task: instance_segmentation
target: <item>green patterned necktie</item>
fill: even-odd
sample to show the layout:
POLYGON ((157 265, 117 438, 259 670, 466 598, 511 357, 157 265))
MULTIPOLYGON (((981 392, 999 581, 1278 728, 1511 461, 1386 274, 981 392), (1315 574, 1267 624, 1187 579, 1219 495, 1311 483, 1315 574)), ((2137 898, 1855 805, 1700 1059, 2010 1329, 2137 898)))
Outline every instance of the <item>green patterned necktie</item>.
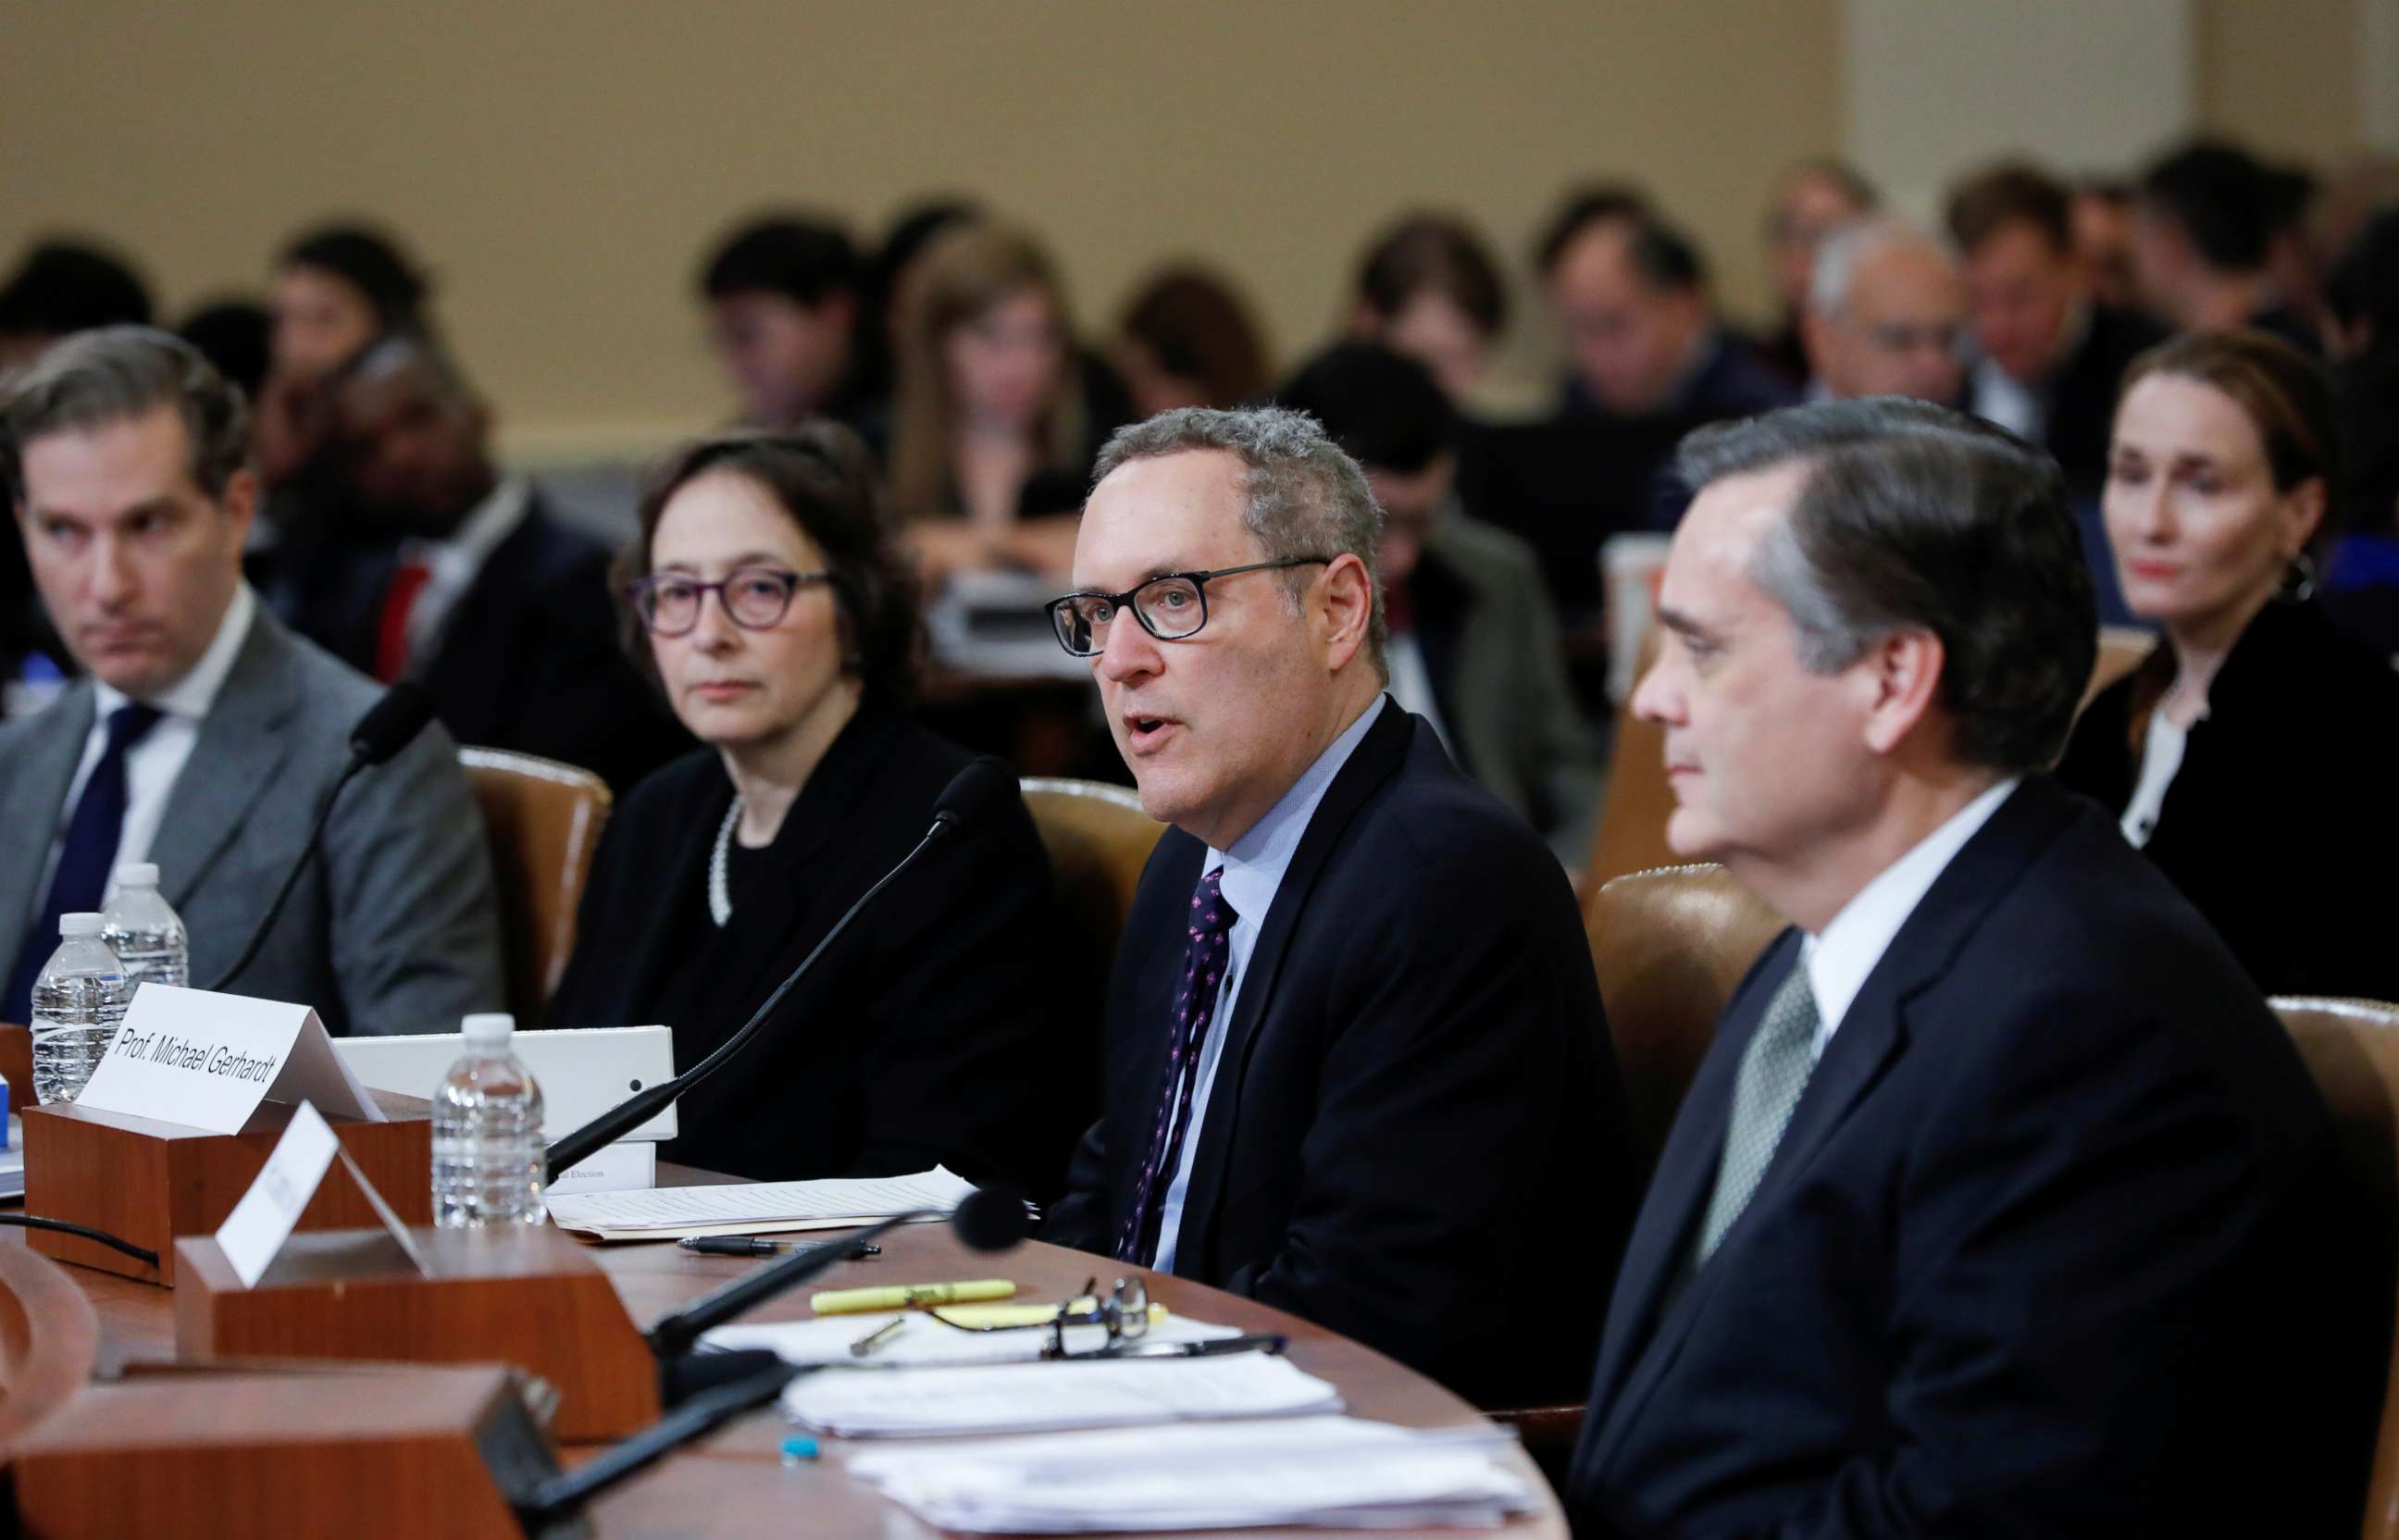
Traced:
POLYGON ((1749 1201, 1769 1165, 1815 1064, 1814 1042, 1820 1020, 1803 953, 1774 993, 1742 1059, 1716 1180, 1700 1232, 1693 1260, 1694 1269, 1704 1264, 1749 1201))

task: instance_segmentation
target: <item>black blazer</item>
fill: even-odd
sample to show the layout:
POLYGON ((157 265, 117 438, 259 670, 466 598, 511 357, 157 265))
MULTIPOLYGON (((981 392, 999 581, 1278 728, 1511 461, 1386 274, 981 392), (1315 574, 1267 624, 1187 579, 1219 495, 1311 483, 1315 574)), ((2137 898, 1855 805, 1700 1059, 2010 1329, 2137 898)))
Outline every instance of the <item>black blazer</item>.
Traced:
MULTIPOLYGON (((2386 661, 2334 628, 2312 604, 2271 601, 2248 625, 2210 685, 2208 716, 2194 725, 2145 853, 2213 925, 2264 993, 2337 994, 2399 1000, 2399 946, 2392 943, 2391 905, 2379 895, 2399 858, 2399 804, 2390 778, 2399 761, 2399 680, 2386 661)), ((2080 720, 2057 771, 2059 778, 2121 815, 2135 786, 2148 710, 2174 678, 2173 650, 2162 641, 2138 670, 2097 696, 2080 720)))
POLYGON ((2123 373, 2134 358, 2169 335, 2163 329, 2137 312, 2094 306, 2077 347, 2055 374, 2046 389, 2045 446, 2059 463, 2070 488, 2079 494, 2095 497, 2104 486, 2115 410, 2123 373))
POLYGON ((1802 950, 1796 931, 1771 945, 1737 993, 1674 1127, 1625 1255, 1567 1493, 1579 1535, 2134 1535, 2354 1533, 2390 1318, 2389 1287, 2344 1249, 2357 1211, 2345 1207, 2327 1112, 2284 1031, 2203 924, 2088 802, 2035 777, 2006 800, 1927 892, 1837 1028, 1752 1200, 1704 1267, 1684 1279, 1691 1236, 1715 1179, 1741 1058, 1769 998, 1802 950))
MULTIPOLYGON (((1050 875, 1041 843, 1020 800, 1008 802, 981 829, 929 852, 866 910, 739 1059, 680 1101, 680 1136, 662 1149, 665 1157, 764 1181, 905 1172, 941 1164, 977 1182, 999 1180, 1048 1196, 1089 1105, 1052 1088, 1075 1060, 1060 1027, 1073 1013, 1044 993, 1050 875)), ((915 845, 965 752, 912 724, 897 708, 869 698, 826 752, 769 846, 761 889, 741 900, 721 932, 707 911, 708 867, 732 790, 716 754, 701 750, 661 769, 621 804, 605 832, 579 912, 577 945, 547 1017, 553 1027, 663 1023, 674 1028, 677 1069, 687 1068, 728 1038, 855 901, 915 845)))
MULTIPOLYGON (((1587 1374, 1591 1339, 1577 1333, 1614 1261, 1633 1180, 1619 1084, 1578 909, 1558 863, 1524 824, 1451 765, 1428 724, 1387 702, 1316 810, 1265 921, 1232 1012, 1197 1149, 1177 1251, 1177 1273, 1288 1310, 1367 1344, 1467 1393, 1493 1399, 1556 1393, 1587 1374)), ((1166 1021, 1204 847, 1193 836, 1169 830, 1150 859, 1128 918, 1109 1003, 1105 1112, 1080 1145, 1045 1239, 1107 1253, 1127 1213, 1161 1091, 1166 1021)))

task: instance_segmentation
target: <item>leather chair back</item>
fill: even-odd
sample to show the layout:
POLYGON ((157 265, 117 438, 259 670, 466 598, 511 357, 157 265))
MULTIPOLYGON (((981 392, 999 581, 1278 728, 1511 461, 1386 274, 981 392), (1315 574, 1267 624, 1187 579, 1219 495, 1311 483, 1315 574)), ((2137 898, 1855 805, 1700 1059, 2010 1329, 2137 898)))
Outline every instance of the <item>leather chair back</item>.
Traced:
POLYGON ((614 799, 605 782, 587 770, 537 756, 468 746, 458 755, 483 817, 494 868, 511 1010, 522 1025, 537 1024, 574 945, 579 901, 614 799))
POLYGON ((1132 790, 1105 783, 1061 777, 1027 777, 1021 782, 1024 799, 1052 865, 1062 915, 1072 931, 1067 957, 1076 960, 1076 987, 1099 992, 1086 996, 1094 1014, 1099 1012, 1118 941, 1143 869, 1165 827, 1146 815, 1132 790))
POLYGON ((1646 1169, 1653 1167, 1729 997, 1763 950, 1785 925, 1779 916, 1715 865, 1686 865, 1645 871, 1615 878, 1597 890, 1587 916, 1587 933, 1626 1098, 1636 1149, 1646 1169))
MULTIPOLYGON (((2379 1262, 2389 1264, 2388 1250, 2399 1236, 2399 1006, 2369 1001, 2308 997, 2277 997, 2270 1002, 2290 1032, 2332 1111, 2358 1197, 2366 1207, 2361 1220, 2386 1250, 2379 1262)), ((2388 1365, 2362 1532, 2366 1540, 2399 1540, 2399 1342, 2394 1342, 2388 1365)))

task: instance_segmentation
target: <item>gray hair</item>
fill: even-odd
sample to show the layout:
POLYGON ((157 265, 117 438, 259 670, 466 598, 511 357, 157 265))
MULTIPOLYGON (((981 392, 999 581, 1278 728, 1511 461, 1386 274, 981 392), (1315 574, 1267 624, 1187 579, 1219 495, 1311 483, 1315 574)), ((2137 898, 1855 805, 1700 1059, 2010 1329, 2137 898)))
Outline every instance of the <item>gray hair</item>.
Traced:
MULTIPOLYGON (((1093 470, 1093 486, 1127 462, 1196 451, 1227 452, 1241 460, 1246 501, 1241 520, 1270 561, 1354 554, 1365 567, 1372 599, 1366 655, 1381 679, 1388 683, 1385 613, 1376 561, 1382 518, 1360 465, 1335 443, 1316 419, 1302 412, 1268 407, 1240 410, 1177 408, 1118 429, 1104 446, 1093 470)), ((1294 614, 1315 574, 1301 568, 1280 574, 1294 614)))
POLYGON ((118 325, 73 334, 49 346, 35 362, 0 385, 0 474, 14 503, 23 503, 22 457, 26 445, 53 433, 95 429, 172 405, 184 426, 191 479, 211 501, 221 498, 248 454, 248 411, 239 388, 224 379, 194 346, 172 333, 146 326, 118 325))
POLYGON ((1945 263, 1955 263, 1953 248, 1921 225, 1895 215, 1876 213, 1843 223, 1826 235, 1819 246, 1811 271, 1808 298, 1810 310, 1831 321, 1845 316, 1852 294, 1856 271, 1868 258, 1891 249, 1916 248, 1934 253, 1945 263))
POLYGON ((1801 406, 1701 429, 1683 440, 1676 468, 1694 492, 1719 479, 1799 463, 1809 473, 1789 511, 1762 536, 1750 575, 1790 614, 1803 667, 1823 674, 1853 665, 1875 642, 1903 628, 1931 631, 1945 650, 1938 699, 1954 723, 1954 751, 1959 760, 2013 774, 2045 768, 2062 749, 2093 667, 2098 628, 2091 581, 2056 462, 2013 435, 1945 408, 1891 397, 1801 406))

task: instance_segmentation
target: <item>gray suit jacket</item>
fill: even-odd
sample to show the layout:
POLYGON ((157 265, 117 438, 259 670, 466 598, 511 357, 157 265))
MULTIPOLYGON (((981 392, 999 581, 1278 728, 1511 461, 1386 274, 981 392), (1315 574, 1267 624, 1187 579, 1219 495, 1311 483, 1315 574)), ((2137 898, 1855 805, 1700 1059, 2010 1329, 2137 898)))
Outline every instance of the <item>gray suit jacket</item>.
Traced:
MULTIPOLYGON (((234 984, 235 993, 313 1006, 334 1035, 455 1031, 462 1013, 505 1007, 496 913, 484 830, 449 736, 434 723, 388 763, 361 772, 342 793, 318 858, 310 862, 256 960, 234 984)), ((187 925, 194 984, 207 984, 233 962, 302 848, 318 804, 346 763, 349 731, 379 696, 376 685, 284 628, 261 608, 173 788, 150 858, 160 867, 162 892, 187 925)), ((93 717, 93 692, 86 680, 34 716, 0 728, 0 933, 12 952, 41 899, 40 878, 93 717)))

